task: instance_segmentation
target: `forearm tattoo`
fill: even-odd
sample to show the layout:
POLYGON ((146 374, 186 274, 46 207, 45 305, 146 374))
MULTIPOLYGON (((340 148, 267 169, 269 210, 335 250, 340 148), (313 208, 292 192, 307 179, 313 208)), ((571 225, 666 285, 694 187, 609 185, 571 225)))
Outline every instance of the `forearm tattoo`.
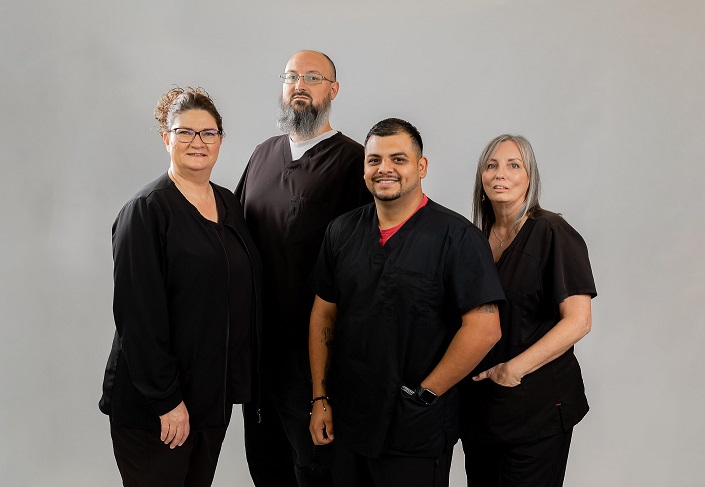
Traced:
POLYGON ((324 367, 324 377, 322 381, 322 386, 326 389, 327 381, 327 376, 330 364, 330 356, 331 358, 333 340, 334 336, 332 327, 327 327, 322 330, 321 335, 321 342, 325 344, 327 351, 326 359, 324 367))

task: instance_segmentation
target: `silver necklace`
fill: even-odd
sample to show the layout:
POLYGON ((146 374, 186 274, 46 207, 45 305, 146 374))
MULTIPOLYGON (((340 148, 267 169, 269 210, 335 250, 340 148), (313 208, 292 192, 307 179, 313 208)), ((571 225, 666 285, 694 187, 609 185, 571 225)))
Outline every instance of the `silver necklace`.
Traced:
POLYGON ((503 246, 503 244, 506 239, 506 236, 504 240, 503 240, 499 238, 495 229, 493 225, 492 227, 492 231, 495 237, 499 242, 499 245, 501 249, 503 246))

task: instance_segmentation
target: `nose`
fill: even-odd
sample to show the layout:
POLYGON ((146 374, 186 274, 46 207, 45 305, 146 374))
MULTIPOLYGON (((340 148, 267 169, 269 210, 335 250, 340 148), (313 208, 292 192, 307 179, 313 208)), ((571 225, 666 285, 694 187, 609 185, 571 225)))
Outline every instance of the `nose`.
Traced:
POLYGON ((503 179, 505 178, 504 173, 504 169, 502 165, 498 165, 495 175, 495 179, 503 179))
POLYGON ((300 76, 296 82, 294 86, 295 86, 296 90, 301 90, 302 87, 305 86, 304 80, 303 76, 300 76))
POLYGON ((193 146, 197 147, 201 147, 205 145, 201 137, 201 135, 200 133, 195 136, 190 145, 193 146))
POLYGON ((377 172, 380 173, 387 173, 391 172, 393 166, 391 162, 385 156, 380 162, 380 163, 377 168, 377 172))

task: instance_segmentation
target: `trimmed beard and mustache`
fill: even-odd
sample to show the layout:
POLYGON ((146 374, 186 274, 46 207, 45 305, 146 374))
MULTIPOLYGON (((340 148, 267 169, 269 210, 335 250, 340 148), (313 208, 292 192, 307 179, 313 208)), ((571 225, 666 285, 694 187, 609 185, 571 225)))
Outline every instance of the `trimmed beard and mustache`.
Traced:
POLYGON ((289 134, 294 134, 303 139, 312 139, 326 123, 328 119, 331 107, 331 100, 329 96, 326 96, 319 106, 314 106, 312 99, 307 93, 301 92, 293 92, 291 97, 303 95, 307 96, 311 102, 301 107, 298 102, 293 104, 285 102, 281 94, 279 98, 279 114, 277 118, 277 127, 283 132, 289 134))
POLYGON ((391 193, 385 193, 377 191, 374 184, 378 179, 388 179, 390 177, 380 176, 372 178, 372 182, 366 183, 368 189, 377 200, 384 201, 393 201, 413 192, 419 187, 419 183, 414 181, 407 184, 400 176, 397 179, 401 187, 395 192, 391 193))

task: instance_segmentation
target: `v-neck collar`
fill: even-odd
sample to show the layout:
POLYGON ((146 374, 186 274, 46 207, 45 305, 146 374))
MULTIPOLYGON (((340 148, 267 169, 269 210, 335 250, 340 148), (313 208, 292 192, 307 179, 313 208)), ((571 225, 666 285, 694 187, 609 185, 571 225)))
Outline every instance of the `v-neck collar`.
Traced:
POLYGON ((512 241, 502 253, 499 259, 495 264, 498 269, 505 259, 505 256, 509 254, 520 241, 524 240, 530 231, 530 227, 532 229, 536 222, 533 218, 529 217, 525 221, 515 238, 512 241))
POLYGON ((379 228, 379 222, 376 207, 374 203, 371 204, 371 213, 372 211, 371 225, 369 229, 369 234, 373 251, 373 259, 378 256, 385 258, 395 250, 403 239, 412 229, 414 221, 428 208, 434 204, 430 197, 426 204, 409 217, 399 229, 386 242, 384 246, 379 241, 381 236, 379 228))

